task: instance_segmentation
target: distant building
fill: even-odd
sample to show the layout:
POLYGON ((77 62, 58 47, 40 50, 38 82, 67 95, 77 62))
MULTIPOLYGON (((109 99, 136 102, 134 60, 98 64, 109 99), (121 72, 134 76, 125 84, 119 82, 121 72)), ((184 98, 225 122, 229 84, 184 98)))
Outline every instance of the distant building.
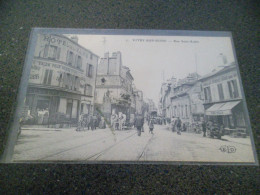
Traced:
POLYGON ((147 111, 150 116, 157 116, 158 110, 155 104, 155 102, 151 99, 148 98, 145 100, 148 106, 147 111))
POLYGON ((122 64, 122 59, 121 52, 115 52, 109 57, 109 53, 105 53, 105 55, 100 61, 98 67, 96 83, 96 104, 99 109, 104 113, 108 118, 114 109, 115 113, 122 112, 129 117, 130 113, 134 113, 135 106, 133 103, 133 91, 132 86, 134 78, 131 76, 130 69, 122 64))
POLYGON ((230 133, 240 131, 245 131, 247 127, 245 120, 245 111, 243 106, 243 102, 241 88, 236 67, 237 66, 233 63, 228 66, 226 66, 220 70, 215 71, 199 79, 202 84, 202 88, 204 95, 205 100, 204 102, 205 114, 208 120, 224 126, 225 130, 230 133))
POLYGON ((159 109, 158 107, 159 111, 163 117, 170 118, 172 117, 171 102, 171 96, 173 92, 173 90, 177 83, 177 81, 175 77, 172 77, 172 78, 163 83, 162 84, 160 92, 159 109))
POLYGON ((142 91, 137 89, 134 87, 133 86, 133 91, 134 101, 133 101, 135 109, 135 113, 138 114, 144 114, 144 104, 143 93, 142 91))
POLYGON ((25 104, 29 107, 30 113, 33 115, 37 115, 38 110, 49 110, 49 123, 59 123, 58 115, 63 115, 63 122, 66 121, 69 123, 76 123, 78 120, 80 112, 89 113, 93 112, 95 84, 96 76, 96 69, 99 57, 89 50, 83 47, 77 43, 77 36, 72 39, 62 35, 39 34, 37 40, 34 56, 32 64, 25 104))

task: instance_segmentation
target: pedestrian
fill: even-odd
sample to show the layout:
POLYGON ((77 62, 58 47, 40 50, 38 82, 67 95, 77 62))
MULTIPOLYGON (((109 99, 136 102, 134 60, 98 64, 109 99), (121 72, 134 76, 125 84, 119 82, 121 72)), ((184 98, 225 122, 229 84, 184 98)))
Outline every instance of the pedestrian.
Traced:
POLYGON ((93 130, 93 121, 92 116, 93 115, 89 114, 88 119, 88 130, 91 130, 89 129, 93 130))
POLYGON ((140 115, 138 116, 137 116, 136 120, 136 124, 135 125, 138 131, 138 136, 141 136, 141 132, 144 122, 144 118, 140 115))
POLYGON ((119 130, 122 130, 123 128, 123 122, 124 118, 122 112, 119 112, 119 116, 118 120, 119 124, 119 130))
POLYGON ((91 120, 93 120, 92 124, 93 122, 93 126, 92 130, 95 129, 96 129, 97 125, 98 120, 97 122, 97 116, 95 115, 93 115, 93 119, 91 120))
POLYGON ((181 131, 180 133, 181 129, 181 125, 182 123, 180 118, 178 117, 176 122, 177 130, 177 134, 180 135, 181 135, 181 131))
POLYGON ((154 120, 152 118, 149 123, 149 133, 153 134, 154 124, 154 120))
POLYGON ((100 129, 105 129, 106 127, 106 125, 104 117, 101 117, 101 120, 99 126, 100 129))
POLYGON ((186 131, 187 129, 186 125, 187 124, 183 123, 183 131, 186 131))
POLYGON ((118 117, 114 110, 113 111, 113 112, 111 116, 111 125, 115 131, 116 127, 117 128, 118 117))
POLYGON ((176 131, 175 130, 176 120, 174 116, 173 116, 170 123, 172 132, 176 131))
POLYGON ((206 124, 204 120, 202 120, 202 125, 203 137, 206 137, 206 124))

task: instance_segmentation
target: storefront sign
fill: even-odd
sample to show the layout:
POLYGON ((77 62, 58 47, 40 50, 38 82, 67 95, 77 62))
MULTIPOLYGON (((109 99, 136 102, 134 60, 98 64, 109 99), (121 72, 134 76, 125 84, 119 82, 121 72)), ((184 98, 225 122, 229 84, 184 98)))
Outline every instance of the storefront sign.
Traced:
POLYGON ((63 97, 67 98, 76 99, 80 100, 81 98, 81 96, 77 94, 70 93, 63 91, 59 91, 55 90, 45 89, 29 87, 28 92, 28 94, 36 94, 40 95, 55 96, 63 97))
POLYGON ((213 116, 220 115, 231 115, 231 110, 219 110, 215 111, 206 111, 206 115, 215 115, 213 116))
POLYGON ((71 50, 76 52, 82 55, 87 55, 85 51, 79 46, 77 46, 74 42, 72 45, 71 41, 70 41, 65 38, 60 37, 52 35, 43 35, 44 37, 43 36, 43 41, 45 41, 49 43, 56 44, 62 46, 67 47, 71 50))
MULTIPOLYGON (((42 66, 51 68, 59 70, 62 70, 66 72, 77 76, 78 75, 80 74, 81 75, 84 73, 82 72, 81 71, 70 68, 65 65, 61 64, 58 64, 47 62, 35 60, 33 62, 33 66, 36 67, 42 66)), ((38 70, 40 70, 39 68, 38 70)))

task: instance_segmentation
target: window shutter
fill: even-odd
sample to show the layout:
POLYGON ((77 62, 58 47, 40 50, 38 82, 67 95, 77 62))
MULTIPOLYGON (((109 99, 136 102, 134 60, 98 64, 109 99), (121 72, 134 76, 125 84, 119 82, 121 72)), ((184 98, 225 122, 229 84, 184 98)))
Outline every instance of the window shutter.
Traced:
POLYGON ((51 83, 53 70, 49 70, 48 81, 49 86, 51 83))
POLYGON ((46 69, 45 72, 43 83, 43 84, 47 84, 47 80, 49 71, 50 70, 46 69))
POLYGON ((46 58, 48 57, 48 53, 49 45, 45 45, 44 52, 44 53, 43 57, 46 58))
POLYGON ((78 55, 75 55, 74 58, 74 62, 73 66, 76 67, 77 67, 77 65, 78 55))
POLYGON ((69 51, 68 49, 67 54, 66 61, 68 65, 69 62, 69 51))
POLYGON ((57 51, 57 55, 56 59, 59 60, 60 58, 61 47, 60 49, 59 47, 57 51))
POLYGON ((232 82, 228 81, 228 86, 229 90, 230 98, 234 98, 233 97, 231 86, 231 83, 232 82))
POLYGON ((236 80, 233 80, 234 86, 234 98, 237 98, 239 96, 238 93, 238 88, 236 80))
POLYGON ((87 62, 86 67, 86 76, 88 76, 89 72, 89 64, 87 62))

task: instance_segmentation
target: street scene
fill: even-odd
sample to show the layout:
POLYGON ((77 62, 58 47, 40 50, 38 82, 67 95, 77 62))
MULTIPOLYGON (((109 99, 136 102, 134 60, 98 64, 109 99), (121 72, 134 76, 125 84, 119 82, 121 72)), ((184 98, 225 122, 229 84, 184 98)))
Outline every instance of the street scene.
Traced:
POLYGON ((148 125, 144 124, 144 130, 139 137, 137 130, 116 131, 113 133, 108 129, 101 129, 78 132, 68 129, 53 130, 43 129, 37 131, 28 128, 23 131, 18 141, 13 160, 22 161, 54 161, 58 159, 61 161, 118 161, 118 159, 124 159, 124 161, 181 161, 236 162, 253 162, 253 154, 249 153, 251 145, 249 139, 240 138, 238 139, 231 139, 225 135, 221 140, 217 139, 206 139, 202 136, 197 134, 182 133, 181 136, 168 130, 165 126, 155 125, 153 134, 149 133, 148 125), (224 151, 220 148, 224 146, 231 146, 236 148, 236 152, 224 151))
POLYGON ((103 161, 107 162, 126 161, 205 162, 254 163, 255 159, 250 135, 251 131, 242 92, 242 88, 233 51, 230 37, 148 36, 41 34, 38 34, 36 47, 34 52, 25 100, 21 108, 17 139, 12 158, 13 162, 20 162, 33 161, 37 162, 68 161, 103 161))

